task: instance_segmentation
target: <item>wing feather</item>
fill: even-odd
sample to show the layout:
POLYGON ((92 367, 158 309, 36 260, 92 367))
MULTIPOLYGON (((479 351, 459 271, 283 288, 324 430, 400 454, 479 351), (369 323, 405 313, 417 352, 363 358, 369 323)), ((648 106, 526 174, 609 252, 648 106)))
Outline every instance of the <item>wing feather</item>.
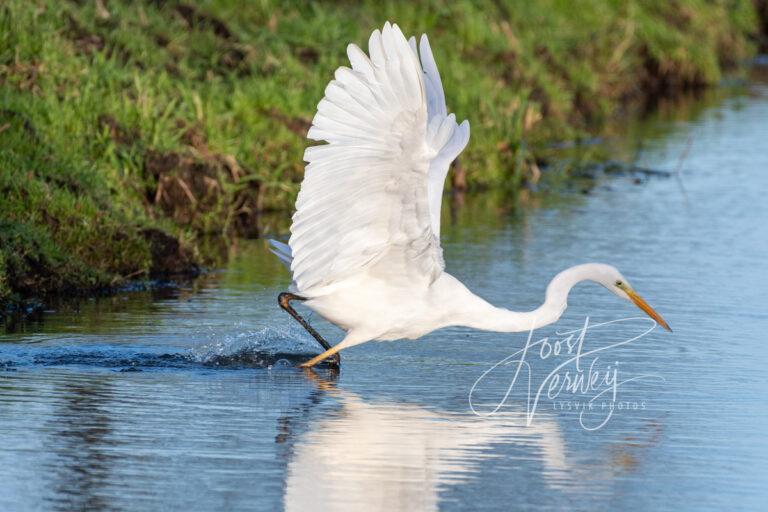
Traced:
POLYGON ((444 267, 439 239, 439 216, 443 182, 450 163, 464 147, 468 139, 468 124, 457 125, 453 114, 447 115, 441 81, 426 36, 422 37, 418 52, 415 38, 407 40, 398 26, 386 23, 381 31, 377 30, 370 35, 368 55, 355 45, 349 45, 347 51, 351 68, 340 67, 326 88, 307 138, 327 143, 306 148, 304 158, 307 164, 293 219, 288 249, 275 247, 281 260, 289 259, 296 289, 308 295, 319 294, 327 286, 364 271, 402 278, 412 282, 417 279, 435 280, 444 267))

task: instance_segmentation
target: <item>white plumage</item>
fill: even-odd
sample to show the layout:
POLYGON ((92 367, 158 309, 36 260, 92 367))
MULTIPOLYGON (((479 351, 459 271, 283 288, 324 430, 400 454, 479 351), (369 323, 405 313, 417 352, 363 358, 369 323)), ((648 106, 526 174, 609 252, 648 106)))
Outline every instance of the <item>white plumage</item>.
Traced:
MULTIPOLYGON (((307 148, 303 159, 308 163, 296 204, 289 246, 272 240, 273 251, 293 271, 293 291, 305 298, 309 307, 348 332, 344 340, 331 352, 372 339, 416 338, 435 329, 450 325, 463 325, 494 330, 525 330, 557 320, 566 305, 562 290, 535 312, 517 313, 494 307, 470 292, 457 280, 445 272, 440 239, 440 213, 444 183, 450 165, 469 142, 469 122, 456 123, 455 115, 447 113, 441 79, 426 35, 422 36, 417 49, 415 37, 408 42, 398 26, 387 22, 382 30, 373 31, 369 41, 369 56, 352 43, 346 49, 352 68, 340 67, 327 87, 308 133, 308 139, 327 143, 307 148)), ((600 272, 579 277, 612 283, 622 276, 612 267, 598 264, 600 272)), ((624 291, 618 290, 616 295, 628 297, 624 291)), ((575 282, 560 278, 571 287, 575 282)))
POLYGON ((324 288, 376 265, 395 263, 402 272, 413 277, 428 275, 432 281, 439 276, 443 268, 439 237, 440 206, 444 180, 451 162, 466 145, 469 135, 468 122, 458 126, 453 115, 447 115, 440 79, 426 37, 422 37, 421 52, 426 65, 423 72, 415 48, 415 39, 410 46, 398 27, 386 24, 382 32, 373 32, 369 43, 370 59, 356 45, 349 45, 347 52, 353 68, 338 68, 319 105, 307 138, 329 143, 307 148, 304 158, 308 163, 297 202, 289 245, 294 256, 291 267, 298 292, 312 296, 321 292, 324 288))

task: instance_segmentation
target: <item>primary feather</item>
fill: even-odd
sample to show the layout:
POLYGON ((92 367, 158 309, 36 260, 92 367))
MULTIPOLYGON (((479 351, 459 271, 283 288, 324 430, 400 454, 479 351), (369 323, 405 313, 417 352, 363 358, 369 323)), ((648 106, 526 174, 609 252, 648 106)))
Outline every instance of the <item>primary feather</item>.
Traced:
POLYGON ((442 274, 444 266, 440 244, 440 210, 444 181, 451 163, 467 145, 470 127, 466 121, 458 125, 453 114, 448 115, 440 77, 426 36, 422 36, 417 53, 415 39, 407 40, 398 26, 386 23, 382 31, 375 30, 369 39, 369 56, 353 44, 347 50, 351 68, 340 67, 326 89, 307 137, 327 144, 308 147, 303 158, 308 163, 296 205, 288 251, 278 247, 276 253, 283 260, 289 259, 296 290, 309 297, 321 295, 333 285, 364 273, 385 273, 392 279, 433 282, 442 274))

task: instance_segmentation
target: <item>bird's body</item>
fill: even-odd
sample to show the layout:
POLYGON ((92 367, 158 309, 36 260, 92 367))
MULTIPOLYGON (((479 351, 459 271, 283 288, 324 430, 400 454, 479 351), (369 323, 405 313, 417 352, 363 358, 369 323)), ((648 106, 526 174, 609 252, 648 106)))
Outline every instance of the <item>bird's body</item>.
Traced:
POLYGON ((432 282, 406 282, 394 283, 384 278, 359 276, 335 293, 309 299, 306 304, 326 319, 351 333, 355 333, 353 344, 370 339, 384 340, 415 339, 437 329, 454 325, 466 325, 471 319, 471 311, 489 311, 495 308, 471 292, 460 282, 448 273, 444 273, 432 282))
POLYGON ((447 113, 441 80, 426 36, 422 36, 418 49, 414 37, 408 41, 397 26, 386 23, 382 31, 374 31, 369 42, 369 56, 353 44, 347 47, 352 68, 338 68, 320 103, 307 138, 327 143, 307 148, 304 158, 308 163, 296 205, 289 244, 272 241, 273 251, 292 270, 294 296, 306 300, 307 306, 348 333, 342 342, 307 364, 314 363, 344 348, 367 341, 417 338, 433 330, 454 325, 509 332, 529 330, 556 321, 565 309, 568 290, 580 280, 595 280, 623 298, 632 298, 630 289, 615 268, 601 264, 580 265, 560 273, 550 284, 544 304, 535 311, 520 313, 492 306, 445 271, 440 240, 440 213, 444 182, 450 165, 469 141, 469 122, 456 123, 455 116, 447 113))

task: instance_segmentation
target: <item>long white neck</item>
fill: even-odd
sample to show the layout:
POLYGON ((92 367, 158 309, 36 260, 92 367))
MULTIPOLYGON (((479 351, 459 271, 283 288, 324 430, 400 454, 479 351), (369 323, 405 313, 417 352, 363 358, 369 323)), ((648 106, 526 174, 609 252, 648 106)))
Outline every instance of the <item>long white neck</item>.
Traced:
POLYGON ((567 300, 570 290, 581 281, 597 281, 604 273, 606 268, 613 268, 602 264, 590 263, 571 267, 561 272, 554 277, 547 287, 544 303, 536 309, 526 312, 517 312, 494 306, 470 292, 472 299, 464 296, 462 305, 453 324, 466 326, 483 330, 501 332, 520 332, 529 331, 553 323, 558 320, 567 307, 567 300))

